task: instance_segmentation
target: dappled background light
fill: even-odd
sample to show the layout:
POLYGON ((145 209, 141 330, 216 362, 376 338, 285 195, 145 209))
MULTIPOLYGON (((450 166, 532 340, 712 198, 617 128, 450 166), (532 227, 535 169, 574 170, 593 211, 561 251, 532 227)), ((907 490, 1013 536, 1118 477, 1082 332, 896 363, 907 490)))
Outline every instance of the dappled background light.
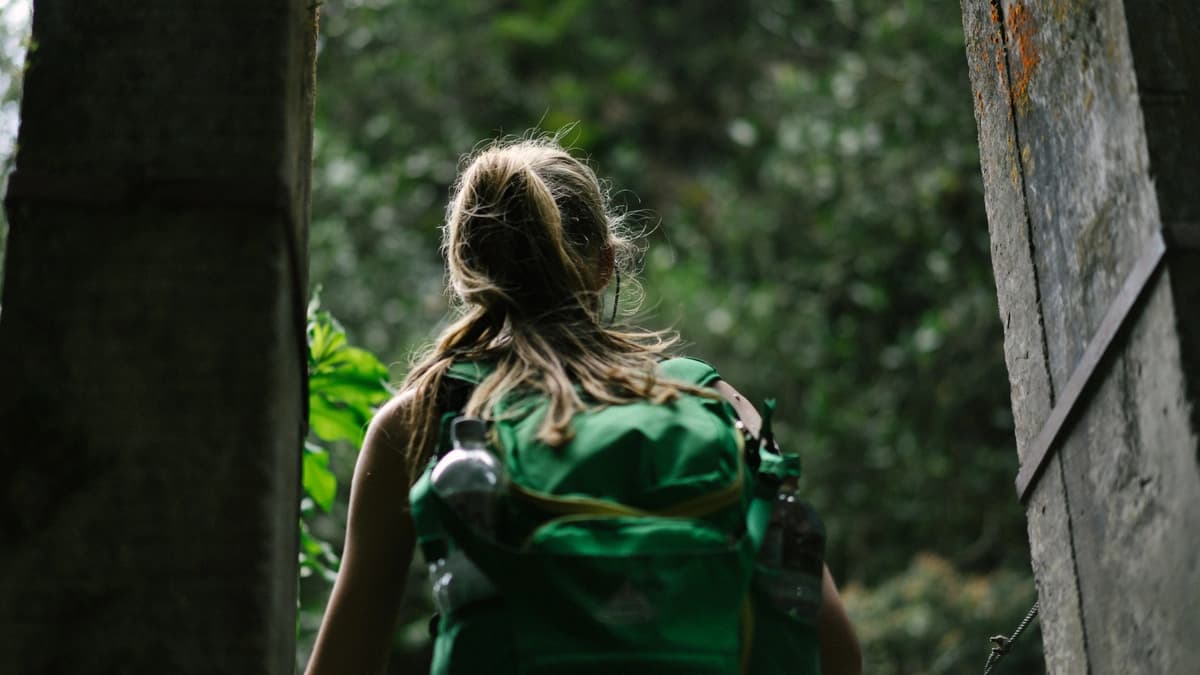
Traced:
MULTIPOLYGON (((21 82, 31 27, 32 0, 0 0, 0 182, 5 182, 12 169, 15 156, 15 146, 18 129, 21 82)), ((3 287, 3 267, 7 235, 7 218, 0 212, 0 291, 3 287)))
MULTIPOLYGON (((642 325, 679 328, 691 354, 712 361, 730 381, 756 399, 777 397, 786 445, 804 456, 806 489, 829 521, 831 564, 867 641, 868 673, 957 673, 983 663, 990 635, 1012 629, 1033 599, 1022 515, 1011 486, 1016 464, 960 17, 958 3, 869 0, 754 0, 738 3, 630 3, 602 1, 363 0, 322 6, 311 278, 324 284, 324 304, 345 321, 352 337, 381 354, 399 380, 412 352, 440 327, 447 305, 436 237, 458 158, 485 138, 572 126, 565 138, 609 180, 633 227, 647 231, 642 325)), ((405 650, 426 642, 418 600, 414 607, 405 650)), ((1015 672, 1038 672, 1036 637, 1031 650, 1013 657, 1015 672)))

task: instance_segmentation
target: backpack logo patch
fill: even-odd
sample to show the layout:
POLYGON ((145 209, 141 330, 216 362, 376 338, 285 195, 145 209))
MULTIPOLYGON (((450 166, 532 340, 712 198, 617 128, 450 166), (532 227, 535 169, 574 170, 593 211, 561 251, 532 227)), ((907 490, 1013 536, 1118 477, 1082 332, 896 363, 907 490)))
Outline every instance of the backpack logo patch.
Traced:
POLYGON ((611 625, 627 625, 645 623, 653 621, 657 613, 655 608, 645 594, 633 587, 630 582, 626 581, 594 614, 595 618, 603 623, 611 625))

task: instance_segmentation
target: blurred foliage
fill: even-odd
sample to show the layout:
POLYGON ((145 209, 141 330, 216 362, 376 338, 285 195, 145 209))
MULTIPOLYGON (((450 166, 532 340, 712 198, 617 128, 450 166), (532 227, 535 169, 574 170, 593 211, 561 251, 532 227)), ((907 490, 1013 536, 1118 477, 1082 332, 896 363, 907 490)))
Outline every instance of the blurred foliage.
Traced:
MULTIPOLYGON (((0 0, 0 184, 6 184, 7 177, 14 167, 16 143, 19 118, 19 106, 27 51, 33 47, 30 40, 32 0, 0 0)), ((3 288, 5 255, 8 226, 5 210, 0 209, 0 292, 3 288)))
MULTIPOLYGON (((981 672, 990 651, 989 636, 995 634, 1011 635, 1037 596, 1025 575, 1003 570, 981 575, 959 574, 947 560, 924 553, 916 557, 908 568, 877 587, 868 590, 856 584, 843 588, 843 596, 848 609, 856 618, 856 628, 864 647, 864 672, 876 675, 906 675, 912 673, 939 675, 981 672)), ((1040 625, 1035 622, 1012 643, 1010 652, 1001 658, 993 670, 994 674, 1042 672, 1040 625)))
MULTIPOLYGON (((574 125, 565 138, 607 178, 633 229, 648 231, 644 276, 645 310, 632 319, 652 327, 675 326, 690 343, 688 352, 716 363, 725 377, 753 398, 778 397, 781 438, 805 457, 806 486, 830 528, 831 563, 837 577, 886 594, 919 552, 929 552, 982 586, 1003 582, 1031 589, 1023 518, 1010 486, 1016 466, 970 99, 958 3, 869 0, 749 0, 739 3, 627 3, 610 0, 341 0, 322 5, 310 275, 325 284, 325 300, 370 349, 397 361, 394 376, 402 375, 407 356, 442 327, 447 306, 438 239, 444 205, 460 156, 487 138, 574 125)), ((945 645, 932 633, 919 635, 902 664, 904 672, 935 672, 945 645)), ((1007 609, 971 625, 983 663, 988 635, 1012 629, 1007 609)), ((397 643, 422 644, 424 616, 418 593, 397 643)), ((869 626, 878 605, 858 603, 855 618, 869 626)))

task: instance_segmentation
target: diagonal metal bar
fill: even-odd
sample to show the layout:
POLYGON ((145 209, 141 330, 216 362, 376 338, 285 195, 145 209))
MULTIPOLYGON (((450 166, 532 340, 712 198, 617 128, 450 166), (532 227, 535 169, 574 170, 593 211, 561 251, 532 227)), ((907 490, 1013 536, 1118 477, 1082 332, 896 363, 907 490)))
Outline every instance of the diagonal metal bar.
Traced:
POLYGON ((1094 378, 1102 361, 1114 342, 1115 338, 1127 322, 1163 261, 1166 250, 1166 243, 1161 231, 1156 231, 1144 248, 1073 371, 1062 393, 1034 441, 1029 461, 1023 462, 1016 480, 1017 493, 1022 502, 1028 498, 1043 469, 1059 444, 1059 439, 1089 384, 1094 378))

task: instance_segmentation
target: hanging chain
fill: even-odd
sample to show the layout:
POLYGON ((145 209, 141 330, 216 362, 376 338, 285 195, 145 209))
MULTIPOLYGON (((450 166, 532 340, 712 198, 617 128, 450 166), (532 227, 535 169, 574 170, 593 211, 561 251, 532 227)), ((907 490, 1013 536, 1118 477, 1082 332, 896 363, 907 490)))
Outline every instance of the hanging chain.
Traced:
POLYGON ((993 636, 990 640, 993 645, 985 665, 984 675, 989 675, 993 667, 999 662, 1000 658, 1007 654, 1016 640, 1039 613, 1039 602, 1035 602, 1010 637, 999 635, 993 636))

